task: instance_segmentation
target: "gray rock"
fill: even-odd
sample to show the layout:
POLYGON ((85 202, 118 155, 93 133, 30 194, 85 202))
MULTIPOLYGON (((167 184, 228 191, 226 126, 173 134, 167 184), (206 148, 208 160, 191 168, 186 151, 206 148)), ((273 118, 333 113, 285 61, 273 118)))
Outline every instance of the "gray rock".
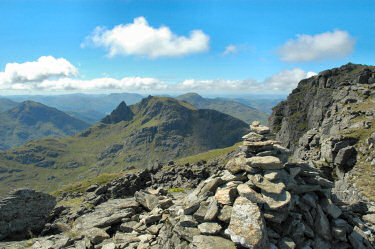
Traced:
POLYGON ((232 241, 225 239, 221 237, 214 236, 196 235, 193 239, 193 245, 198 249, 236 249, 235 245, 232 241))
POLYGON ((257 203, 263 203, 265 202, 263 199, 262 195, 253 190, 248 184, 241 184, 237 186, 237 190, 240 196, 244 197, 248 199, 252 202, 257 203))
POLYGON ((219 220, 226 223, 229 223, 230 221, 232 210, 232 206, 226 205, 224 205, 219 214, 218 217, 219 220))
POLYGON ((281 182, 279 183, 273 183, 269 181, 260 175, 256 174, 258 175, 248 175, 249 178, 254 185, 262 190, 262 192, 264 191, 273 194, 281 194, 285 189, 285 184, 281 182))
POLYGON ((219 203, 225 205, 232 204, 234 200, 237 196, 238 195, 237 190, 235 187, 230 187, 232 186, 226 187, 228 186, 224 186, 219 188, 218 188, 216 192, 214 197, 217 201, 219 203))
POLYGON ((332 236, 331 235, 330 225, 328 220, 322 209, 318 203, 317 208, 317 214, 314 225, 314 229, 315 233, 319 235, 323 238, 328 241, 331 240, 332 236))
POLYGON ((282 193, 278 194, 274 194, 263 191, 262 192, 263 200, 264 200, 266 204, 266 208, 273 210, 280 210, 278 209, 289 207, 289 206, 291 202, 291 195, 288 191, 284 190, 282 193))
POLYGON ((260 168, 264 170, 279 169, 283 168, 283 164, 281 162, 279 158, 272 156, 267 156, 261 157, 256 156, 246 159, 246 164, 251 167, 260 168))
POLYGON ((209 204, 208 207, 207 211, 204 217, 205 222, 206 221, 210 221, 214 220, 217 216, 219 212, 218 204, 216 200, 214 199, 212 199, 209 204))
POLYGON ((233 206, 231 218, 230 223, 228 229, 225 230, 225 234, 229 235, 232 241, 236 243, 240 243, 243 247, 258 249, 269 248, 269 244, 267 232, 265 222, 260 210, 257 204, 252 203, 246 198, 242 197, 238 197, 235 202, 233 206))
POLYGON ((11 192, 9 196, 0 200, 0 240, 5 238, 12 239, 21 239, 30 237, 30 232, 37 234, 42 230, 48 219, 51 212, 56 204, 56 198, 50 195, 29 189, 19 189, 11 192))
POLYGON ((103 240, 111 238, 110 237, 104 230, 94 227, 89 229, 84 231, 84 233, 85 237, 89 239, 94 245, 101 243, 103 240))
POLYGON ((136 192, 135 195, 134 194, 136 201, 148 210, 150 211, 154 209, 159 203, 159 199, 154 195, 149 193, 149 192, 143 190, 136 192))
POLYGON ((222 228, 218 223, 212 222, 207 222, 203 223, 202 222, 199 226, 198 224, 198 228, 202 235, 203 234, 210 235, 214 235, 218 234, 221 230, 222 228))
POLYGON ((320 204, 324 211, 328 214, 334 219, 337 219, 342 213, 341 209, 339 208, 333 203, 331 199, 326 198, 322 198, 320 202, 320 204))

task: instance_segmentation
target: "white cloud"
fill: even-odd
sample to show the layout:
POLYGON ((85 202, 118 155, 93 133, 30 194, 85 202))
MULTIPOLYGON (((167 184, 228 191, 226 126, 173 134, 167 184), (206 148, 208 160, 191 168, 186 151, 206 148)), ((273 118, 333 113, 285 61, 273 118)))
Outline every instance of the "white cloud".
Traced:
POLYGON ((224 50, 223 55, 226 55, 232 53, 237 53, 238 51, 237 47, 234 45, 229 45, 225 48, 225 52, 224 50))
POLYGON ((350 54, 354 50, 355 40, 348 32, 336 29, 332 32, 328 32, 317 34, 313 36, 305 34, 298 34, 296 40, 290 39, 283 45, 279 49, 280 59, 284 61, 291 62, 296 62, 317 61, 327 59, 337 59, 342 58, 350 54))
POLYGON ((317 74, 313 72, 307 72, 299 68, 289 69, 283 70, 262 81, 258 81, 250 78, 242 80, 236 79, 188 79, 172 84, 160 79, 148 77, 125 77, 121 79, 112 78, 107 76, 88 80, 80 79, 76 77, 71 77, 78 75, 77 69, 65 59, 56 59, 49 56, 47 57, 40 57, 38 61, 34 62, 27 62, 22 64, 14 63, 7 64, 5 72, 0 72, 0 90, 15 91, 46 92, 50 91, 71 92, 100 91, 121 91, 132 92, 155 93, 180 93, 192 91, 202 93, 254 93, 258 92, 265 93, 272 93, 276 92, 285 93, 289 92, 296 87, 298 82, 303 79, 317 74))
POLYGON ((104 27, 97 27, 90 36, 86 37, 86 41, 82 44, 85 46, 92 43, 96 46, 107 48, 109 56, 122 55, 124 56, 133 55, 143 56, 153 58, 167 56, 171 57, 178 56, 182 56, 194 53, 203 52, 209 50, 209 36, 200 30, 192 30, 189 37, 181 36, 172 33, 169 27, 163 26, 156 28, 150 26, 144 17, 139 17, 134 19, 133 23, 123 25, 119 25, 110 30, 104 27))
POLYGON ((265 89, 269 89, 272 91, 288 92, 294 89, 297 85, 300 80, 316 75, 316 73, 314 72, 307 72, 299 68, 295 68, 290 70, 286 69, 279 72, 272 76, 265 79, 263 83, 265 89))
POLYGON ((70 62, 63 58, 59 58, 57 59, 51 56, 41 56, 37 61, 21 63, 10 63, 6 64, 4 72, 0 72, 0 85, 13 84, 18 83, 22 83, 39 82, 50 78, 57 77, 77 76, 78 72, 77 68, 73 66, 70 62))

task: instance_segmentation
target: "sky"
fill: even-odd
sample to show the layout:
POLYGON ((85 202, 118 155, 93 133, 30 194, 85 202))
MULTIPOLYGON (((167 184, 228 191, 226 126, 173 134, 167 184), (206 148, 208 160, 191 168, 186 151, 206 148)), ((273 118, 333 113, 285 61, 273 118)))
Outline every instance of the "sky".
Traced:
POLYGON ((51 0, 47 1, 33 0, 0 0, 0 95, 39 94, 133 92, 144 94, 151 94, 195 92, 205 95, 288 94, 301 79, 308 78, 323 70, 343 65, 349 62, 375 66, 375 0, 348 1, 314 0, 248 0, 208 1, 192 0, 159 1, 155 0, 51 0))

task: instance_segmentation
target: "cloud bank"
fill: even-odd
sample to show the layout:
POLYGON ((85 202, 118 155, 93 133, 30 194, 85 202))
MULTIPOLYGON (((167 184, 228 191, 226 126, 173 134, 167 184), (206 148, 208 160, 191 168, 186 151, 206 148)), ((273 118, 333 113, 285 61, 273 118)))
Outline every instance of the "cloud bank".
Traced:
POLYGON ((291 62, 299 62, 318 61, 326 59, 339 59, 349 55, 353 52, 355 43, 355 39, 346 31, 336 29, 332 32, 328 32, 317 34, 313 36, 305 34, 298 34, 296 40, 290 39, 283 45, 278 49, 279 56, 282 61, 291 62))
POLYGON ((156 28, 150 26, 144 17, 139 17, 134 19, 133 23, 117 25, 112 29, 108 29, 104 27, 97 27, 90 36, 86 37, 86 41, 82 44, 85 46, 91 44, 98 47, 103 47, 107 50, 110 57, 118 55, 127 56, 131 55, 142 56, 151 58, 166 57, 177 57, 184 56, 189 54, 203 52, 209 50, 209 36, 200 30, 192 30, 189 37, 179 36, 173 33, 172 32, 169 27, 163 26, 156 28))
POLYGON ((57 59, 51 56, 41 56, 37 61, 21 63, 7 63, 4 72, 0 72, 0 84, 10 84, 19 83, 36 82, 40 82, 47 79, 55 77, 72 76, 77 76, 78 72, 77 68, 73 66, 70 62, 63 58, 59 58, 57 59))
POLYGON ((73 91, 78 92, 107 90, 105 91, 119 91, 149 93, 180 93, 192 91, 202 93, 254 93, 258 92, 263 93, 286 93, 294 89, 300 80, 315 75, 315 72, 307 72, 299 68, 289 69, 283 70, 262 81, 258 81, 250 78, 242 80, 234 79, 188 79, 172 84, 159 79, 147 77, 125 77, 121 79, 117 79, 109 77, 105 77, 86 80, 78 78, 78 70, 69 62, 63 58, 56 59, 51 56, 44 56, 33 62, 26 62, 21 64, 15 63, 8 63, 5 68, 5 72, 0 72, 0 90, 18 90, 43 92, 59 91, 66 92, 73 91))

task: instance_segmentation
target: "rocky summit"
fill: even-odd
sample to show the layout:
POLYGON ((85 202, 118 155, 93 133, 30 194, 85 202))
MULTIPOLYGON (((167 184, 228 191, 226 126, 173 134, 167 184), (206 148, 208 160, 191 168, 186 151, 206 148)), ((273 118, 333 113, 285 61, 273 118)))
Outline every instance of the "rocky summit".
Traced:
POLYGON ((291 163, 287 161, 290 151, 278 143, 267 127, 255 122, 251 125, 251 132, 243 137, 245 143, 227 157, 226 163, 217 162, 202 162, 198 164, 172 167, 174 162, 165 165, 155 164, 138 173, 130 173, 102 186, 94 185, 79 193, 72 194, 66 193, 59 198, 59 203, 52 212, 39 237, 17 242, 1 242, 0 248, 18 248, 22 246, 32 248, 113 248, 202 248, 235 248, 274 249, 299 248, 304 249, 349 248, 362 249, 373 248, 375 241, 371 212, 375 210, 370 208, 367 215, 363 215, 359 208, 339 202, 332 190, 334 183, 324 178, 319 170, 306 163, 291 163), (68 208, 60 203, 81 200, 80 208, 68 208))

